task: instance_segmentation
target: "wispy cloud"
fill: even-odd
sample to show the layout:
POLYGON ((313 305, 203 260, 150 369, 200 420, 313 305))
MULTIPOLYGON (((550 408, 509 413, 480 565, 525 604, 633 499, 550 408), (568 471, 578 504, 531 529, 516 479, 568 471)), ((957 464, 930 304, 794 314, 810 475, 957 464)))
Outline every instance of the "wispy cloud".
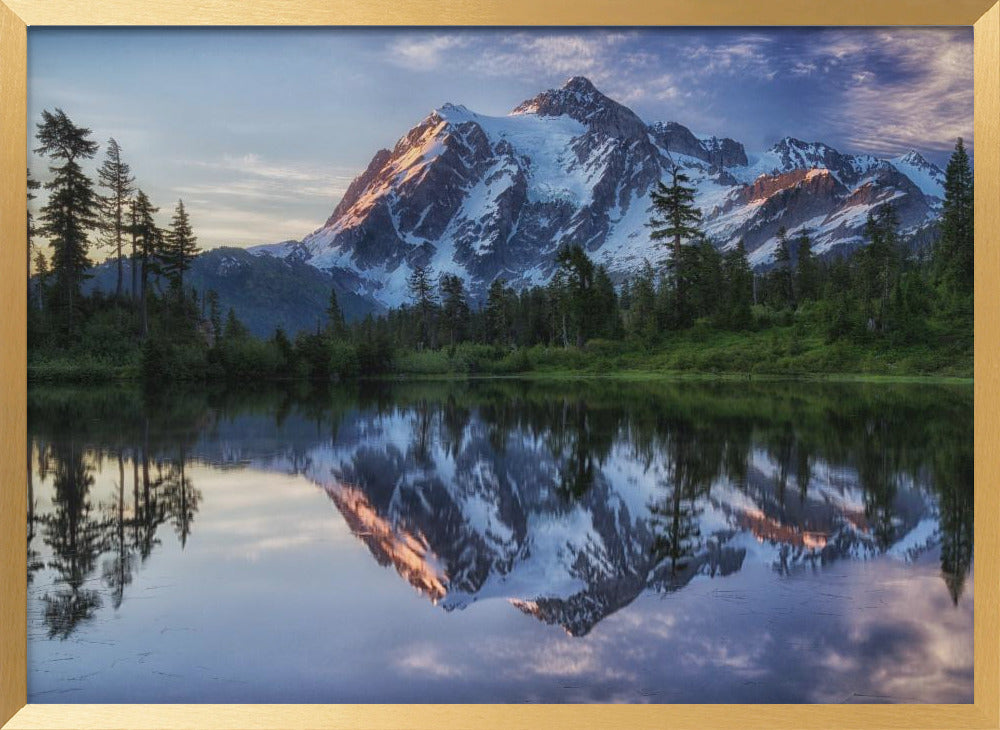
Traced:
MULTIPOLYGON (((878 154, 892 154, 911 148, 929 151, 949 149, 957 136, 971 137, 972 105, 972 46, 965 29, 902 29, 858 29, 798 32, 798 36, 762 32, 687 36, 677 31, 653 44, 641 32, 605 33, 585 31, 547 34, 517 33, 487 42, 464 37, 461 62, 476 74, 533 78, 585 74, 615 100, 648 108, 667 106, 664 112, 713 133, 732 134, 727 127, 735 122, 728 99, 737 85, 772 88, 779 97, 790 82, 813 84, 812 125, 819 134, 834 135, 831 141, 878 154)), ((746 110, 763 118, 768 117, 768 107, 754 105, 746 110)), ((771 126, 781 126, 779 112, 771 111, 771 126)))
POLYGON ((963 136, 971 146, 973 101, 972 74, 972 47, 963 34, 930 33, 919 30, 895 29, 881 33, 877 39, 877 51, 868 55, 869 68, 860 68, 851 74, 852 84, 846 89, 838 120, 844 127, 847 140, 858 148, 889 154, 905 151, 912 148, 924 150, 949 150, 956 137, 963 136), (893 73, 883 75, 872 69, 878 65, 891 66, 893 73))
POLYGON ((190 160, 185 164, 206 169, 215 170, 271 181, 277 184, 290 183, 302 183, 320 186, 335 186, 347 183, 360 171, 355 169, 341 166, 313 166, 297 164, 270 162, 255 153, 248 153, 241 156, 225 156, 216 160, 190 160))
POLYGON ((528 79, 557 75, 568 76, 585 74, 598 84, 611 80, 615 71, 621 72, 624 65, 641 65, 649 62, 649 57, 641 53, 620 55, 621 47, 632 37, 632 33, 566 33, 544 34, 521 32, 508 35, 491 43, 481 44, 466 60, 475 73, 491 76, 512 76, 528 79))
POLYGON ((690 46, 685 54, 690 62, 689 70, 695 70, 702 75, 741 75, 753 78, 770 80, 774 79, 779 70, 772 65, 769 50, 774 41, 773 37, 757 34, 749 34, 730 42, 714 43, 703 43, 690 46))
POLYGON ((467 46, 469 38, 453 33, 428 37, 413 37, 400 39, 390 44, 388 59, 393 63, 411 69, 426 70, 432 70, 436 68, 454 51, 467 46))
POLYGON ((358 171, 352 168, 272 161, 255 153, 222 157, 212 160, 184 160, 182 166, 190 171, 183 182, 170 188, 173 195, 185 198, 193 219, 197 219, 199 236, 212 244, 246 245, 298 238, 318 227, 326 217, 358 171))
POLYGON ((255 210, 235 203, 228 205, 220 204, 218 200, 193 198, 187 205, 192 221, 196 224, 196 232, 202 245, 209 243, 214 246, 221 245, 246 246, 301 238, 307 233, 317 228, 322 221, 314 218, 290 216, 280 210, 255 210))

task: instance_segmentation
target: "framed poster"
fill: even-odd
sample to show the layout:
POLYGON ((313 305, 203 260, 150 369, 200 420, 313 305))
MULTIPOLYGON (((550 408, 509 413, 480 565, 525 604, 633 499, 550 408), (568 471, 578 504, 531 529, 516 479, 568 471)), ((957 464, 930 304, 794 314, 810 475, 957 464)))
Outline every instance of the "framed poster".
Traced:
POLYGON ((565 14, 524 7, 356 9, 98 4, 88 10, 7 2, 4 10, 4 213, 5 249, 5 321, 3 517, 7 522, 3 698, 10 727, 592 724, 759 725, 998 726, 995 587, 974 581, 973 563, 994 574, 996 498, 988 493, 993 372, 989 359, 996 191, 1000 16, 995 6, 843 7, 802 13, 775 3, 749 10, 673 7, 608 11, 585 4, 565 14), (229 24, 278 28, 78 27, 229 24))

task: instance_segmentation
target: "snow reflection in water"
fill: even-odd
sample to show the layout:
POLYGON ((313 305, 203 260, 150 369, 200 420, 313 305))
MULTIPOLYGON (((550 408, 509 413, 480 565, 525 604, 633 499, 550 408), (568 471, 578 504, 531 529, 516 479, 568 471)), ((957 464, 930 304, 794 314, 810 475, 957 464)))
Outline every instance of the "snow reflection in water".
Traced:
POLYGON ((101 393, 34 392, 31 406, 32 468, 29 555, 30 600, 29 691, 32 701, 552 701, 970 701, 972 693, 972 392, 963 387, 680 384, 535 384, 486 382, 344 389, 322 394, 265 393, 254 396, 191 394, 105 413, 101 393), (330 519, 330 500, 343 519, 330 519))

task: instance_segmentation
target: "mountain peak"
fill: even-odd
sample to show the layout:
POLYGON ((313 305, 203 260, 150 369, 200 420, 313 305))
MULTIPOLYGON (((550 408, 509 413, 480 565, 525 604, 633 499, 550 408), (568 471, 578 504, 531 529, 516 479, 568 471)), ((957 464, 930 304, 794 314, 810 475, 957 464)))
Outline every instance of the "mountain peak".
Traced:
POLYGON ((899 162, 921 168, 937 167, 931 163, 917 151, 912 149, 894 160, 899 162))
POLYGON ((945 173, 936 165, 928 160, 915 150, 910 150, 905 154, 889 161, 895 168, 899 170, 918 186, 925 195, 940 199, 944 198, 945 173))
POLYGON ((510 115, 568 116, 586 125, 590 130, 620 138, 645 137, 646 125, 633 111, 605 95, 595 87, 590 80, 582 76, 573 76, 558 89, 549 89, 522 103, 513 109, 510 115))
POLYGON ((598 90, 588 78, 581 76, 573 76, 558 89, 549 89, 521 103, 512 111, 512 115, 527 114, 536 114, 542 116, 554 116, 567 115, 577 117, 580 112, 591 112, 607 105, 619 105, 598 90))
POLYGON ((593 83, 587 78, 583 76, 573 76, 566 81, 561 89, 583 93, 591 93, 595 92, 599 93, 593 83))
POLYGON ((815 154, 817 153, 821 154, 830 147, 822 142, 808 142, 789 136, 785 136, 772 146, 772 151, 779 151, 791 149, 815 154))
POLYGON ((460 104, 455 104, 447 102, 432 111, 432 116, 442 120, 456 123, 470 120, 476 115, 465 106, 460 104))

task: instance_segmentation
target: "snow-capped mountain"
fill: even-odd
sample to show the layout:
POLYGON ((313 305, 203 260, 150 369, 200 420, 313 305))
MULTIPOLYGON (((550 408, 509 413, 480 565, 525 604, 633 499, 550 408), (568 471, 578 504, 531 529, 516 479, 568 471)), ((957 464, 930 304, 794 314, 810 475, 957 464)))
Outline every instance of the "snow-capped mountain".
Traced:
POLYGON ((603 95, 584 77, 574 77, 559 89, 546 91, 524 102, 503 118, 483 115, 446 103, 401 138, 392 150, 378 150, 365 171, 353 181, 325 225, 300 241, 254 247, 253 254, 293 257, 348 280, 357 292, 390 307, 407 300, 407 279, 415 263, 461 276, 476 299, 499 276, 516 286, 545 283, 552 274, 554 253, 563 244, 579 244, 615 275, 623 275, 666 256, 649 239, 650 191, 679 165, 692 180, 707 235, 722 249, 744 240, 755 266, 770 262, 779 228, 784 226, 792 236, 808 230, 817 253, 862 246, 864 221, 871 210, 892 201, 904 231, 917 231, 936 218, 943 195, 943 172, 915 152, 890 160, 841 153, 827 145, 784 138, 762 154, 750 155, 733 139, 697 135, 675 122, 647 124, 628 108, 603 95))

